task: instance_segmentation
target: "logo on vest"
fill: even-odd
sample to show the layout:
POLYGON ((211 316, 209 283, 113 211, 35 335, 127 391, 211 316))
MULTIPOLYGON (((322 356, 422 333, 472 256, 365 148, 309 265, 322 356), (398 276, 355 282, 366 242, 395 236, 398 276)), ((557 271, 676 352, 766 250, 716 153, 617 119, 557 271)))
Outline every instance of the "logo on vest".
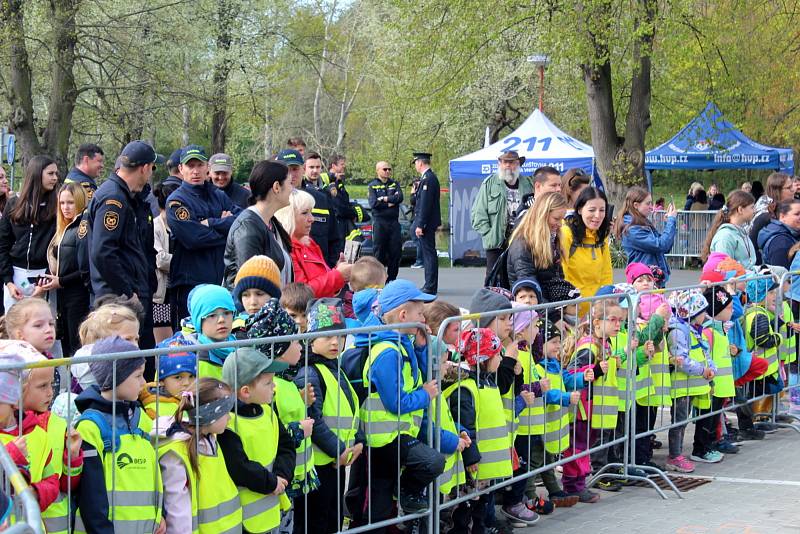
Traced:
POLYGON ((130 454, 126 453, 121 453, 117 458, 117 467, 122 470, 131 465, 138 466, 142 466, 146 464, 148 460, 141 458, 133 458, 130 454))

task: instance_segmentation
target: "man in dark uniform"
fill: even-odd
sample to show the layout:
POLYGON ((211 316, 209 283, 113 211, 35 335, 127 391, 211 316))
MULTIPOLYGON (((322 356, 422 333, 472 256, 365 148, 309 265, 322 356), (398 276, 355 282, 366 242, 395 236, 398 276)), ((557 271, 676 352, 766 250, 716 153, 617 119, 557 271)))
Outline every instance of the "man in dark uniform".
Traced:
POLYGON ((338 227, 340 252, 344 249, 346 238, 356 227, 354 223, 363 221, 363 212, 351 203, 349 193, 346 188, 345 181, 346 163, 346 159, 343 155, 335 154, 331 159, 328 175, 330 182, 327 187, 328 191, 332 198, 332 205, 334 209, 338 227))
POLYGON ((145 310, 144 319, 140 323, 140 348, 151 348, 155 345, 152 330, 151 298, 155 283, 155 255, 152 218, 146 198, 150 191, 148 183, 159 157, 150 145, 142 141, 134 141, 126 145, 117 161, 116 168, 95 193, 86 215, 87 228, 78 230, 85 235, 90 229, 91 235, 89 243, 89 270, 94 298, 109 294, 138 298, 145 310))
POLYGON ((187 300, 189 292, 198 285, 208 283, 217 285, 222 283, 224 271, 223 255, 229 229, 241 209, 237 206, 219 189, 207 180, 208 159, 202 146, 190 145, 183 150, 180 168, 183 184, 168 197, 166 210, 168 226, 172 232, 174 249, 170 267, 170 298, 177 309, 180 320, 189 315, 187 300))
POLYGON ((425 283, 422 289, 423 293, 438 294, 438 258, 435 243, 436 231, 441 224, 440 197, 440 185, 438 179, 430 166, 431 153, 415 152, 413 156, 413 161, 416 171, 421 175, 415 208, 415 216, 412 225, 416 236, 420 239, 425 273, 425 283))
POLYGON ((376 164, 376 171, 378 178, 371 181, 368 185, 368 197, 373 219, 373 240, 374 256, 387 267, 388 282, 397 279, 402 249, 402 244, 399 220, 399 206, 403 200, 403 194, 401 186, 392 178, 392 166, 383 160, 376 164))
POLYGON ((79 183, 84 188, 87 198, 87 202, 92 199, 93 195, 97 188, 96 180, 103 170, 104 162, 104 154, 102 150, 98 145, 90 143, 80 145, 77 151, 75 159, 75 165, 68 173, 63 183, 79 183))
POLYGON ((243 209, 247 209, 250 195, 249 191, 240 185, 234 182, 232 176, 232 168, 233 162, 231 156, 223 153, 213 154, 209 162, 211 181, 230 198, 233 203, 243 209))
POLYGON ((320 155, 312 152, 308 154, 308 165, 305 169, 310 169, 312 176, 304 177, 304 169, 305 161, 298 151, 293 149, 284 149, 277 155, 276 160, 285 164, 289 167, 289 174, 293 187, 310 193, 316 202, 312 211, 314 222, 311 227, 310 236, 320 248, 327 264, 334 269, 339 261, 340 250, 338 230, 329 195, 317 188, 316 181, 319 177, 319 173, 314 170, 318 164, 321 171, 321 160, 320 155))

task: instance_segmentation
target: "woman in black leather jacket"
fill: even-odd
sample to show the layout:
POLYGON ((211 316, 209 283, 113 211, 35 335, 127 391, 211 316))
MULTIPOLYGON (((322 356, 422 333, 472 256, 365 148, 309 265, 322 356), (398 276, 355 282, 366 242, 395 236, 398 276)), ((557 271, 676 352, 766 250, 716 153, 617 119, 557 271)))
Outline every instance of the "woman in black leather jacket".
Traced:
POLYGON ((87 232, 87 223, 81 219, 87 203, 85 191, 79 183, 67 183, 61 187, 58 195, 59 203, 57 217, 56 232, 48 247, 48 261, 50 273, 42 276, 47 280, 42 285, 43 289, 56 292, 57 300, 57 327, 58 337, 61 341, 63 356, 70 356, 81 346, 78 333, 80 323, 84 320, 89 310, 89 294, 86 283, 89 274, 81 271, 79 267, 77 244, 80 234, 87 232))
POLYGON ((251 257, 257 255, 266 255, 276 263, 281 272, 282 287, 293 281, 291 253, 291 239, 274 215, 277 210, 289 205, 289 196, 293 188, 288 176, 288 168, 281 163, 265 160, 256 164, 251 172, 249 179, 251 194, 250 200, 251 206, 242 212, 234 222, 229 231, 224 254, 225 271, 224 276, 224 285, 229 289, 233 288, 234 280, 240 266, 251 257))
POLYGON ((559 237, 560 229, 568 206, 563 194, 549 192, 537 196, 534 203, 511 236, 507 256, 507 266, 509 282, 512 287, 520 279, 535 279, 542 285, 553 278, 564 279, 561 263, 561 248, 559 237))
POLYGON ((5 310, 23 297, 41 295, 44 291, 38 284, 39 278, 47 269, 47 247, 55 232, 56 225, 58 168, 54 160, 47 156, 41 155, 32 158, 26 167, 24 180, 20 194, 7 202, 0 224, 0 273, 4 287, 5 310))

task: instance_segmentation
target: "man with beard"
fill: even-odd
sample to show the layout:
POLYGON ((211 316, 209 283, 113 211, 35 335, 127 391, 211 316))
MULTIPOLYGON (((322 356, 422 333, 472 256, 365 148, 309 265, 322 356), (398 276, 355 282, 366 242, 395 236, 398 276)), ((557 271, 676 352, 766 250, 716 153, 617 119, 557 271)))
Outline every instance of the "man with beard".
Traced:
POLYGON ((489 176, 482 183, 477 197, 471 211, 471 225, 481 236, 487 260, 486 274, 490 273, 495 263, 506 247, 514 226, 514 222, 523 197, 532 193, 532 186, 528 177, 520 177, 521 166, 526 159, 513 150, 501 154, 498 158, 498 173, 489 176))

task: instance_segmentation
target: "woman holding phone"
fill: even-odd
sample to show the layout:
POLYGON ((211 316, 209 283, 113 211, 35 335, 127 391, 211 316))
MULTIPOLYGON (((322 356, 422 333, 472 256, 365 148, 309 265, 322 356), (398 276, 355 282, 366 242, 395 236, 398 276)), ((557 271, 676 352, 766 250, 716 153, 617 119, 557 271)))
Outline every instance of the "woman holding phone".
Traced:
POLYGON ((40 155, 32 158, 26 167, 24 180, 20 195, 7 201, 0 224, 0 273, 4 287, 4 303, 6 311, 17 301, 27 296, 37 296, 46 291, 39 284, 41 275, 45 274, 47 269, 47 247, 55 232, 56 225, 58 169, 55 161, 48 156, 40 155))

